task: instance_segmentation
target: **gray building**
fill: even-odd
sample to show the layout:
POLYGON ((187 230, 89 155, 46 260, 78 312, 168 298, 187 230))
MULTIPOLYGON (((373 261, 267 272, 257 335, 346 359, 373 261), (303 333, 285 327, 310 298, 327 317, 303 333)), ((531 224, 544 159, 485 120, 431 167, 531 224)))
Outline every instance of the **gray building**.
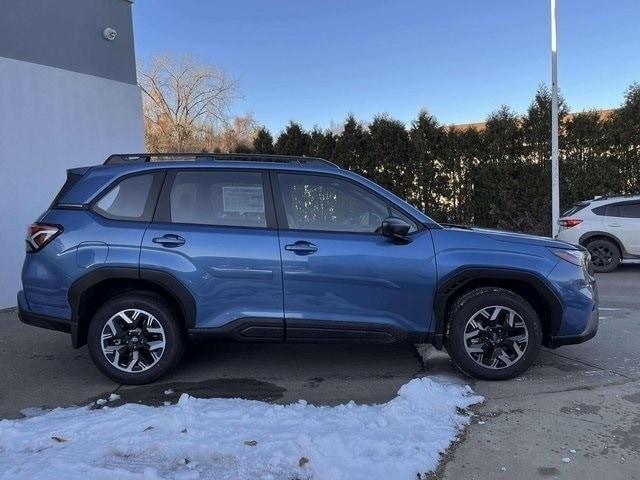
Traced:
POLYGON ((144 149, 144 138, 140 89, 137 85, 132 20, 132 0, 8 0, 3 3, 0 25, 0 308, 13 306, 19 285, 20 270, 24 254, 24 239, 27 225, 36 220, 45 209, 64 182, 67 168, 100 163, 112 152, 140 151, 144 149))

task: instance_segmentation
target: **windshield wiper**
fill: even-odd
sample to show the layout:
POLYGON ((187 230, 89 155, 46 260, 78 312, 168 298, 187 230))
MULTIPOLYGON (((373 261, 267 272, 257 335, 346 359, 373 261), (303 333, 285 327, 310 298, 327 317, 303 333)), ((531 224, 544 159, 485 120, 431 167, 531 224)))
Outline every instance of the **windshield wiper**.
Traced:
POLYGON ((472 227, 465 225, 449 223, 438 223, 441 225, 448 228, 456 228, 468 230, 472 230, 472 227))

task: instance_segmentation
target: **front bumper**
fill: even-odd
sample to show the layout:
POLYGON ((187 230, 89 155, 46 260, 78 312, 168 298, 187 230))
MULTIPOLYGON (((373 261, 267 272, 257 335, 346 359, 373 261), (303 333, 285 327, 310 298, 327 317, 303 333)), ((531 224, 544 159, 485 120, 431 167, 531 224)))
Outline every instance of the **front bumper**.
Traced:
POLYGON ((595 306, 585 330, 580 335, 558 336, 551 337, 548 346, 552 348, 561 347, 559 346, 577 344, 585 342, 593 338, 597 332, 599 324, 599 313, 596 305, 595 306))

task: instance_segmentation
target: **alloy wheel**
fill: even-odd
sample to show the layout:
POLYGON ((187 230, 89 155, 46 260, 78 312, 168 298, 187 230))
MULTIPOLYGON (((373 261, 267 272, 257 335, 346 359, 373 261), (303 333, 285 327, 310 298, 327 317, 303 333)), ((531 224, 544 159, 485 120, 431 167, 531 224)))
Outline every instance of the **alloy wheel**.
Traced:
POLYGON ((473 360, 483 367, 493 369, 501 369, 509 367, 519 361, 525 353, 529 340, 529 333, 523 318, 514 310, 508 307, 495 305, 482 308, 472 315, 466 323, 464 331, 464 344, 466 351, 473 360))
POLYGON ((598 267, 605 267, 609 265, 613 260, 614 255, 610 248, 601 244, 590 249, 591 259, 592 264, 598 267))
POLYGON ((126 309, 120 311, 111 317, 105 324, 101 333, 101 346, 103 354, 110 364, 119 370, 130 373, 140 373, 148 370, 159 362, 165 350, 166 344, 165 330, 154 315, 142 309, 126 309))

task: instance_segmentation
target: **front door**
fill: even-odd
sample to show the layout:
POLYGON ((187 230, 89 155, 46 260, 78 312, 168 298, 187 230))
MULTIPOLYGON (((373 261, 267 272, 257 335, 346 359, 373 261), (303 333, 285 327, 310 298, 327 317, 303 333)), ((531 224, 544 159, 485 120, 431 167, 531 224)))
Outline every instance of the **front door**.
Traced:
POLYGON ((194 327, 218 330, 221 335, 232 335, 241 339, 282 340, 284 332, 281 265, 277 230, 269 188, 264 188, 268 175, 255 171, 213 170, 191 169, 182 171, 169 171, 159 201, 154 221, 145 232, 141 250, 140 267, 142 272, 151 269, 167 272, 177 278, 194 296, 197 311, 194 327))
POLYGON ((282 259, 286 340, 366 340, 391 341, 408 333, 422 335, 428 331, 431 318, 436 275, 433 246, 430 233, 391 205, 388 201, 350 180, 330 175, 298 173, 277 173, 272 177, 280 228, 280 246, 282 259), (400 217, 412 224, 410 243, 398 244, 384 237, 378 232, 383 220, 391 215, 400 217))

